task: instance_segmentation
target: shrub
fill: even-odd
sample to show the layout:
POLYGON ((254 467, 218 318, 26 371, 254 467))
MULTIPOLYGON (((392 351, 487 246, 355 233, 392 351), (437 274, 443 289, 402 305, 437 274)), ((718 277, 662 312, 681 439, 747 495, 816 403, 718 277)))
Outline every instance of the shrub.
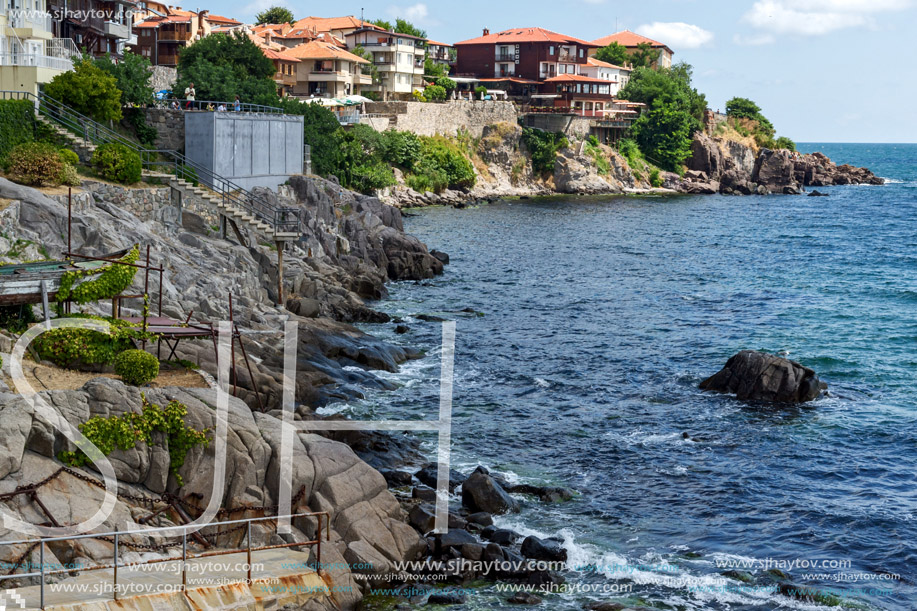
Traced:
POLYGON ((50 144, 38 142, 30 142, 25 144, 20 144, 10 151, 7 157, 7 165, 10 173, 16 181, 28 185, 54 185, 59 184, 61 173, 64 166, 57 148, 50 144))
POLYGON ((78 186, 81 184, 81 180, 76 168, 74 165, 68 163, 63 165, 58 179, 60 184, 71 186, 78 186))
POLYGON ((415 89, 412 93, 412 97, 413 97, 415 101, 423 102, 427 102, 427 98, 420 91, 415 89))
MULTIPOLYGON (((190 450, 199 445, 207 447, 210 441, 208 437, 209 429, 197 430, 190 427, 183 420, 187 413, 187 406, 177 401, 172 401, 163 409, 158 404, 149 403, 144 395, 141 413, 129 412, 120 416, 94 417, 79 426, 80 432, 106 456, 118 449, 126 451, 134 448, 139 441, 149 445, 153 443, 152 432, 159 432, 167 435, 167 443, 170 459, 170 473, 175 477, 180 487, 184 483, 178 472, 183 465, 190 450)), ((77 467, 91 464, 89 458, 81 449, 71 452, 59 452, 58 457, 61 462, 77 467)))
POLYGON ((35 122, 33 101, 25 100, 0 100, 0 160, 4 159, 7 154, 18 145, 32 142, 35 138, 35 122))
MULTIPOLYGON (((423 179, 414 178, 414 184, 426 187, 423 191, 430 190, 438 193, 447 188, 463 189, 472 187, 475 183, 476 179, 473 166, 455 142, 441 136, 419 138, 423 148, 420 157, 413 170, 414 175, 423 175, 423 179)), ((409 181, 409 185, 416 190, 421 191, 409 181)))
POLYGON ((523 128, 523 141, 531 154, 533 169, 538 173, 544 176, 553 174, 557 151, 570 145, 565 136, 559 132, 549 132, 528 128, 523 128))
POLYGON ((660 175, 660 170, 657 168, 652 168, 652 169, 649 175, 649 181, 652 186, 657 188, 662 186, 662 179, 660 175))
POLYGON ((440 87, 444 88, 447 92, 451 92, 452 90, 456 89, 456 82, 446 76, 441 76, 435 80, 435 84, 440 87))
POLYGON ((627 138, 618 141, 618 152, 627 160, 629 165, 634 166, 641 156, 639 148, 637 144, 634 140, 627 138))
POLYGON ((155 356, 143 350, 126 350, 115 357, 113 363, 116 374, 120 376, 125 383, 135 386, 143 386, 155 379, 159 373, 159 363, 155 356))
POLYGON ((475 96, 476 98, 480 98, 482 94, 487 96, 487 88, 484 86, 479 86, 475 88, 475 96))
POLYGON ((58 152, 61 159, 62 163, 66 164, 75 165, 79 164, 80 160, 77 154, 73 151, 69 149, 65 148, 61 148, 58 152))
POLYGON ((141 143, 147 146, 153 146, 158 136, 157 129, 147 124, 142 109, 133 108, 126 111, 125 117, 128 123, 132 128, 138 139, 141 143))
POLYGON ((796 152, 796 147, 795 142, 791 139, 785 136, 781 136, 776 139, 775 144, 776 149, 786 149, 792 152, 796 152))
POLYGON ((411 169, 420 157, 422 149, 422 145, 418 136, 411 132, 403 131, 390 130, 382 133, 381 144, 383 158, 387 161, 396 165, 411 169))
POLYGON ((139 181, 141 177, 141 160, 138 154, 119 143, 107 143, 98 147, 93 155, 92 163, 101 176, 105 179, 124 184, 131 184, 139 181))
POLYGON ((7 306, 0 306, 0 327, 9 331, 15 334, 22 334, 29 328, 30 324, 37 322, 31 305, 11 305, 7 306))
POLYGON ((89 329, 68 327, 55 329, 45 332, 36 338, 32 344, 42 360, 47 360, 62 368, 77 368, 85 366, 107 365, 122 351, 131 348, 128 338, 117 338, 111 335, 89 329))
POLYGON ((120 120, 122 116, 121 105, 122 94, 117 85, 117 80, 96 65, 90 56, 84 56, 84 58, 75 62, 74 69, 57 75, 44 88, 47 96, 69 106, 78 112, 100 122, 112 120, 120 120))

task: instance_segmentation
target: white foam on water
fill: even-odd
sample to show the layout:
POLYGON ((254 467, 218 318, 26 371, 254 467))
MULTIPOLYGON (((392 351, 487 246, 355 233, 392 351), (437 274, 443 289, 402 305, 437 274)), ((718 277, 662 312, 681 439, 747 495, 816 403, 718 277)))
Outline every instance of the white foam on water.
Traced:
POLYGON ((534 378, 535 385, 541 388, 547 388, 551 386, 551 383, 541 378, 535 377, 537 378, 534 378))

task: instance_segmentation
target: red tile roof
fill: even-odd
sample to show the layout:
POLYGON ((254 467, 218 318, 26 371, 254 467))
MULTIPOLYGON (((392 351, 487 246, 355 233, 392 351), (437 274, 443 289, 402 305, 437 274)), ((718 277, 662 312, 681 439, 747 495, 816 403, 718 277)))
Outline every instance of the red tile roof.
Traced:
POLYGON ((368 65, 369 61, 361 57, 348 52, 334 45, 324 42, 316 40, 298 45, 288 50, 287 53, 299 59, 340 59, 368 65))
POLYGON ((204 16, 207 21, 219 23, 222 25, 242 25, 242 22, 234 19, 218 15, 208 14, 204 16))
POLYGON ((490 34, 456 43, 455 46, 469 44, 496 44, 530 42, 552 42, 560 44, 575 44, 587 47, 593 47, 597 45, 580 39, 561 34, 542 28, 516 28, 490 34))
POLYGON ((282 51, 278 51, 267 48, 262 47, 261 49, 265 56, 273 60, 278 60, 294 62, 299 62, 302 61, 298 58, 289 54, 289 53, 282 51))
POLYGON ((629 30, 624 30, 592 41, 593 46, 604 47, 610 45, 613 41, 625 47, 632 48, 636 47, 642 43, 647 43, 654 48, 663 48, 672 54, 672 50, 662 43, 641 35, 635 33, 629 30))
POLYGON ((426 43, 429 46, 451 47, 453 46, 450 44, 435 41, 431 40, 427 40, 426 43))
POLYGON ((354 29, 362 27, 368 27, 380 29, 370 23, 351 16, 326 18, 310 16, 296 21, 293 25, 294 28, 303 28, 314 29, 319 32, 325 32, 335 30, 350 29, 354 29))
POLYGON ((612 68, 620 70, 629 70, 631 69, 622 66, 618 66, 610 63, 599 60, 593 57, 589 57, 587 61, 589 65, 600 67, 612 68))

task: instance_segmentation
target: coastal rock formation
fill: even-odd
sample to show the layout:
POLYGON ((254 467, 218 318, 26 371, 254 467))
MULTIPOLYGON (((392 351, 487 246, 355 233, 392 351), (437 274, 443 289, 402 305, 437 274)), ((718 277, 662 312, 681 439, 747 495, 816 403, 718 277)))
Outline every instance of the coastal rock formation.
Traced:
POLYGON ((731 357, 720 371, 702 382, 699 387, 704 390, 710 390, 727 393, 735 393, 738 399, 788 403, 799 403, 809 401, 819 396, 822 390, 827 388, 826 384, 820 381, 814 371, 796 362, 773 355, 757 351, 745 350, 731 357))
POLYGON ((740 194, 745 195, 775 193, 796 194, 804 187, 855 184, 881 185, 885 182, 867 169, 844 165, 838 166, 822 153, 800 155, 784 149, 779 150, 761 149, 756 152, 748 146, 736 141, 711 137, 699 131, 692 140, 691 155, 685 162, 689 170, 677 189, 686 193, 709 193, 717 191, 726 194, 740 194))
MULTIPOLYGON (((341 190, 334 182, 313 178, 294 178, 279 196, 285 204, 302 207, 306 230, 300 242, 289 245, 285 257, 285 291, 290 311, 276 307, 276 254, 250 237, 251 248, 185 227, 167 207, 159 219, 146 222, 108 202, 91 200, 73 210, 73 250, 92 256, 137 245, 150 246, 153 262, 166 268, 162 290, 163 314, 181 320, 193 311, 192 320, 215 321, 229 319, 228 295, 234 296, 234 321, 252 333, 246 336, 247 347, 258 364, 251 379, 246 372, 239 377, 241 397, 256 407, 255 388, 261 389, 268 407, 279 404, 282 358, 279 331, 287 320, 296 320, 300 329, 300 356, 295 399, 303 405, 317 407, 333 399, 347 398, 340 390, 354 394, 356 384, 383 389, 387 383, 352 366, 392 370, 415 353, 386 344, 342 322, 383 322, 388 317, 372 310, 367 301, 385 296, 387 279, 421 280, 443 271, 443 261, 429 254, 420 240, 404 234, 400 211, 375 199, 341 190)), ((37 190, 0 179, 0 197, 11 201, 0 213, 0 232, 10 238, 42 245, 49 257, 58 258, 67 248, 67 207, 37 190)), ((205 371, 216 373, 212 344, 182 342, 176 355, 200 364, 205 371)), ((138 273, 131 293, 142 293, 143 277, 138 273)), ((135 302, 124 302, 126 313, 140 306, 135 302)), ((151 290, 158 298, 158 280, 151 279, 151 290)), ((107 304, 96 304, 98 313, 107 313, 107 304)), ((26 251, 32 259, 42 256, 26 251)))
POLYGON ((473 512, 486 512, 492 514, 500 514, 518 511, 519 503, 509 495, 500 484, 495 481, 487 472, 479 467, 462 483, 462 504, 473 512))
MULTIPOLYGON (((124 493, 102 530, 115 530, 149 513, 148 507, 127 497, 157 499, 163 491, 182 497, 199 494, 196 504, 204 508, 215 494, 223 508, 275 506, 279 498, 281 419, 273 414, 253 413, 241 400, 229 397, 226 478, 221 487, 213 489, 216 470, 216 444, 191 450, 179 472, 185 483, 181 485, 169 472, 170 457, 163 445, 148 446, 142 443, 130 450, 115 450, 110 457, 124 493)), ((360 459, 347 445, 313 434, 298 433, 293 436, 292 494, 302 491, 293 512, 328 511, 331 516, 331 544, 323 547, 323 563, 338 557, 365 564, 383 558, 385 562, 372 564, 378 574, 393 562, 416 559, 426 546, 420 536, 405 523, 405 515, 387 488, 384 478, 360 459)), ((20 396, 0 395, 0 438, 4 459, 0 466, 0 491, 6 492, 44 479, 60 468, 57 453, 74 449, 70 442, 47 422, 20 396)), ((142 410, 141 390, 107 378, 96 378, 77 391, 54 391, 41 394, 48 405, 73 427, 95 416, 104 418, 142 410)), ((70 525, 88 519, 100 506, 103 489, 65 472, 41 487, 41 500, 58 522, 70 525)), ((147 400, 163 406, 175 399, 188 407, 185 423, 198 430, 216 429, 216 390, 166 388, 144 390, 147 400)), ((56 545, 54 551, 59 561, 70 562, 80 554, 97 563, 111 558, 111 544, 100 541, 56 545)), ((352 588, 337 599, 344 608, 351 608, 360 600, 360 589, 347 570, 339 567, 332 576, 336 585, 352 588)), ((6 510, 31 523, 47 521, 27 496, 5 501, 6 510)), ((315 524, 309 520, 293 521, 300 540, 314 539, 315 524)), ((266 543, 275 540, 271 528, 256 526, 255 538, 266 543)), ((12 562, 23 550, 2 547, 0 552, 3 562, 12 562)), ((157 535, 134 537, 136 543, 160 543, 157 535)), ((146 558, 169 555, 167 550, 145 553, 146 558)), ((126 552, 125 563, 139 559, 137 552, 126 552)), ((2 539, 15 533, 0 531, 2 539)), ((93 480, 99 475, 86 471, 93 480)))
POLYGON ((624 190, 618 185, 605 179, 597 173, 593 162, 588 158, 577 156, 573 150, 567 149, 558 152, 555 162, 554 182, 557 192, 563 193, 586 194, 620 193, 624 190))

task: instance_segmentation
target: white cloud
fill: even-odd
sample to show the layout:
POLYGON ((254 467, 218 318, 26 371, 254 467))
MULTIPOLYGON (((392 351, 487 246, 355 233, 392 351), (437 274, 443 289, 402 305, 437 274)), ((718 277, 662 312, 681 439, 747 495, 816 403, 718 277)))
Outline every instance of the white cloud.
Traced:
POLYGON ((755 28, 775 34, 791 34, 807 36, 823 35, 841 29, 857 27, 873 27, 875 23, 873 13, 903 10, 911 6, 914 0, 757 0, 741 20, 755 28))
POLYGON ((636 33, 655 39, 673 48, 691 49, 700 47, 710 43, 714 37, 713 33, 695 25, 679 22, 655 22, 642 25, 636 28, 636 33))
POLYGON ((426 4, 421 2, 413 5, 404 7, 396 6, 389 6, 388 11, 389 15, 394 18, 402 18, 414 24, 423 26, 436 25, 438 22, 430 18, 428 8, 426 4))
POLYGON ((733 37, 733 43, 743 46, 758 46, 775 43, 777 38, 771 34, 755 34, 749 35, 735 34, 733 37))

